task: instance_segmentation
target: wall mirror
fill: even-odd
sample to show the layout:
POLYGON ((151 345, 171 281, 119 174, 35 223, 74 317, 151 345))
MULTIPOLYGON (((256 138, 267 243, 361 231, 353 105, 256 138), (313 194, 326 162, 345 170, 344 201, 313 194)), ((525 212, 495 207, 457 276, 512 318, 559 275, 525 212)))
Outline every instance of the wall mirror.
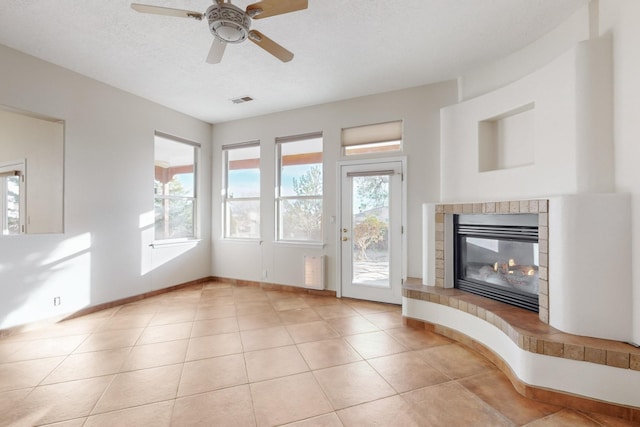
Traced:
POLYGON ((0 105, 0 238, 11 235, 53 233, 63 233, 64 152, 64 121, 57 119, 0 105))

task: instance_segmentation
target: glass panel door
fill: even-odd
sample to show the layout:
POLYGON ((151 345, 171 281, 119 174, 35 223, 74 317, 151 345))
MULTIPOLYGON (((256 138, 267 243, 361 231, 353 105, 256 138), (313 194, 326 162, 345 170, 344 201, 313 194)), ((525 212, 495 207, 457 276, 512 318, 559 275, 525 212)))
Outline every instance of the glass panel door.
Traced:
POLYGON ((340 229, 341 247, 341 295, 346 297, 399 304, 401 299, 403 245, 402 244, 402 162, 396 161, 341 166, 341 225, 340 229))
POLYGON ((357 284, 390 288, 389 251, 389 222, 390 216, 389 175, 373 175, 371 176, 353 176, 351 181, 352 185, 352 216, 351 223, 353 228, 352 237, 352 282, 357 284))

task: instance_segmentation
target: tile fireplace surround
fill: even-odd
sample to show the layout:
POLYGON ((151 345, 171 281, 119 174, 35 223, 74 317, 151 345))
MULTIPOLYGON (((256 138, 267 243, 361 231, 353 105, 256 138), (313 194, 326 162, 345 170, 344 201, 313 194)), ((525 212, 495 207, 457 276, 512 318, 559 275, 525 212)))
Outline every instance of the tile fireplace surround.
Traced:
POLYGON ((435 286, 445 288, 445 257, 450 256, 445 249, 445 215, 458 214, 512 214, 531 213, 538 214, 539 252, 539 317, 542 322, 549 323, 548 250, 548 200, 527 200, 523 201, 513 201, 491 202, 468 204, 442 204, 436 205, 435 218, 436 271, 435 286))
POLYGON ((476 349, 494 361, 510 378, 520 393, 541 400, 569 400, 575 407, 603 405, 602 411, 624 418, 640 421, 640 402, 637 385, 640 381, 640 349, 620 341, 590 337, 561 331, 549 324, 549 288, 555 285, 549 280, 549 236, 549 200, 533 200, 431 205, 431 217, 426 220, 436 224, 429 233, 435 249, 427 255, 436 259, 422 283, 416 279, 410 280, 403 286, 403 315, 406 323, 436 331, 476 349), (539 226, 540 310, 539 314, 452 288, 452 281, 447 277, 452 268, 446 258, 453 255, 445 243, 450 228, 445 225, 454 214, 514 214, 537 213, 539 226))

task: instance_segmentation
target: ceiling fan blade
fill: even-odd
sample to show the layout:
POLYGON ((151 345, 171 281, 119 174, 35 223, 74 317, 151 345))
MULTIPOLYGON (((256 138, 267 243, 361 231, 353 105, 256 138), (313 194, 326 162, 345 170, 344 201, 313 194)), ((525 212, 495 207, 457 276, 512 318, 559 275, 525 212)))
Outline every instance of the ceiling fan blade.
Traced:
POLYGON ((246 7, 246 13, 254 19, 259 19, 306 9, 308 8, 308 0, 264 0, 246 7))
POLYGON ((224 53, 227 43, 215 36, 211 46, 209 53, 207 57, 206 62, 212 64, 216 64, 220 63, 224 53))
POLYGON ((135 3, 131 3, 131 8, 141 13, 145 13, 162 15, 180 17, 191 18, 201 20, 203 16, 201 12, 187 10, 177 9, 155 6, 135 3))
POLYGON ((294 54, 261 33, 255 30, 250 30, 248 38, 253 42, 283 62, 288 62, 292 60, 294 56, 294 54))

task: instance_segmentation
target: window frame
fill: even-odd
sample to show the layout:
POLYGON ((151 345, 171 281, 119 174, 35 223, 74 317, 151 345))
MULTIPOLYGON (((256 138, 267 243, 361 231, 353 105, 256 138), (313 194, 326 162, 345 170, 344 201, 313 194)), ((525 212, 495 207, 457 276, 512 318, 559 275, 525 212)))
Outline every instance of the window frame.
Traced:
POLYGON ((261 144, 259 140, 254 140, 245 142, 222 145, 223 174, 222 179, 222 201, 221 205, 222 213, 222 239, 227 240, 256 241, 261 240, 262 233, 261 210, 261 172, 260 168, 261 154, 261 144), (258 148, 258 170, 259 174, 258 185, 258 195, 250 197, 229 197, 229 153, 234 150, 248 149, 246 148, 258 148), (235 236, 230 234, 230 221, 231 219, 229 205, 236 201, 241 202, 258 202, 257 234, 249 236, 235 236))
POLYGON ((154 188, 153 193, 154 199, 153 246, 183 242, 197 241, 200 240, 199 209, 199 203, 198 199, 199 189, 199 165, 201 148, 201 144, 187 139, 158 131, 154 132, 154 188), (163 194, 158 195, 156 192, 155 181, 155 169, 159 166, 155 165, 158 160, 156 157, 157 152, 155 145, 158 137, 176 144, 182 144, 193 148, 193 194, 189 196, 182 196, 163 194), (182 237, 173 237, 159 238, 156 233, 155 205, 157 200, 189 200, 192 204, 192 231, 191 235, 182 237))
POLYGON ((322 245, 324 241, 324 148, 323 131, 305 134, 276 138, 275 143, 276 147, 275 194, 275 242, 282 243, 297 245, 322 245), (319 139, 322 146, 321 155, 321 162, 319 163, 322 176, 321 194, 299 196, 301 195, 289 196, 282 196, 282 174, 283 170, 282 159, 282 147, 286 144, 306 141, 312 139, 319 139), (294 200, 319 200, 321 205, 320 224, 320 237, 318 240, 285 238, 282 236, 283 230, 282 203, 288 201, 294 200))

